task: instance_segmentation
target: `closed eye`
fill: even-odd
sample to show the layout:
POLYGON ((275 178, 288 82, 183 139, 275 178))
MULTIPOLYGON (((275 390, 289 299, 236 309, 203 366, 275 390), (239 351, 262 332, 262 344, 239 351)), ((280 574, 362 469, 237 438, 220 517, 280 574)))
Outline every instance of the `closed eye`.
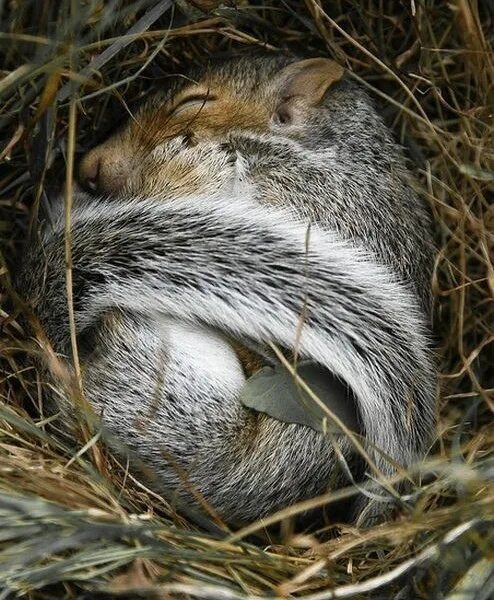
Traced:
POLYGON ((194 106, 202 107, 209 102, 214 101, 218 98, 210 94, 194 94, 186 97, 179 102, 176 107, 175 106, 170 115, 171 116, 175 116, 184 110, 194 106))

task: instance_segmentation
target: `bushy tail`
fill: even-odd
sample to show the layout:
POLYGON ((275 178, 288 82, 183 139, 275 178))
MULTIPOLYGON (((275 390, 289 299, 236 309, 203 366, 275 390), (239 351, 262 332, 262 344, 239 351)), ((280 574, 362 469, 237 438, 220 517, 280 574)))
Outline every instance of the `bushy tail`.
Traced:
MULTIPOLYGON (((240 338, 244 337, 265 343, 269 341, 289 348, 294 346, 301 313, 305 302, 305 318, 298 345, 300 355, 322 364, 345 381, 353 389, 369 448, 378 447, 395 462, 406 466, 425 449, 434 420, 435 377, 423 315, 412 292, 361 250, 339 238, 337 234, 296 223, 290 213, 230 199, 223 202, 201 197, 165 203, 158 199, 114 204, 95 202, 83 197, 76 200, 85 206, 74 211, 72 234, 73 275, 76 322, 80 333, 112 306, 142 313, 161 313, 183 320, 210 325, 240 338)), ((33 299, 36 309, 53 341, 61 348, 67 348, 68 334, 64 268, 64 233, 62 221, 43 236, 43 247, 32 251, 21 279, 22 293, 33 299)), ((370 452, 383 472, 392 472, 390 462, 379 453, 370 452)))

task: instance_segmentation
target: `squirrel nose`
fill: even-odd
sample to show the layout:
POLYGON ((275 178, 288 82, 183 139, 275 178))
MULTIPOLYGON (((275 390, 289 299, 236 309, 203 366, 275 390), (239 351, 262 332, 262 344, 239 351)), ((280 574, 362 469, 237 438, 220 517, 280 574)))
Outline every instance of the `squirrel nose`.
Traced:
POLYGON ((87 190, 93 193, 115 193, 120 191, 126 182, 130 169, 126 160, 122 158, 115 159, 108 155, 103 148, 96 147, 85 155, 82 160, 79 167, 79 178, 82 186, 87 190))
POLYGON ((99 157, 93 157, 95 158, 86 157, 81 164, 80 169, 80 179, 83 186, 88 189, 88 191, 94 192, 98 192, 98 182, 100 171, 101 162, 99 157))

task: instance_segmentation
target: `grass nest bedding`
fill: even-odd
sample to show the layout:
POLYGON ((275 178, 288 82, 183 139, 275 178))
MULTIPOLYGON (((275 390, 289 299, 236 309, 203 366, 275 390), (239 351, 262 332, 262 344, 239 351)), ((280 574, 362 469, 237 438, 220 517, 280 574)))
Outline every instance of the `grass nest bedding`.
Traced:
MULTIPOLYGON (((0 226, 2 265, 0 354, 0 598, 108 598, 119 597, 239 599, 301 597, 320 600, 334 598, 414 598, 483 599, 494 596, 494 480, 492 411, 494 407, 493 349, 494 343, 494 128, 494 56, 492 52, 494 9, 493 0, 453 0, 439 3, 432 0, 242 1, 237 2, 148 0, 127 1, 9 0, 0 3, 0 226), (305 506, 292 508, 240 531, 211 532, 175 512, 167 502, 143 487, 81 422, 79 440, 66 440, 56 417, 46 417, 42 405, 48 394, 71 392, 47 387, 33 360, 41 355, 53 369, 59 367, 42 332, 26 331, 8 283, 50 184, 72 179, 74 159, 107 133, 135 101, 186 66, 218 52, 249 52, 259 48, 334 58, 373 92, 397 138, 405 146, 434 217, 438 253, 434 271, 435 329, 441 369, 437 438, 426 461, 417 468, 410 504, 386 522, 366 529, 342 523, 311 532, 294 530, 291 517, 305 506)), ((313 502, 328 505, 352 491, 341 490, 313 502)))

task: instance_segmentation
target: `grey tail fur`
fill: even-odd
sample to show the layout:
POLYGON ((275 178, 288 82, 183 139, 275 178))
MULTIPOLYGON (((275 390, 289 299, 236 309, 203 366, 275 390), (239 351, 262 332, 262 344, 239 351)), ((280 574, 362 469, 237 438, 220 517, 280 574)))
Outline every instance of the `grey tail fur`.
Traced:
MULTIPOLYGON (((291 349, 295 344, 302 311, 305 317, 298 343, 299 354, 326 367, 349 385, 354 394, 370 455, 384 473, 394 472, 394 462, 407 466, 424 452, 434 423, 435 375, 424 316, 413 292, 384 266, 334 232, 307 227, 286 210, 262 207, 241 199, 212 199, 197 197, 166 203, 157 199, 112 203, 79 198, 81 206, 73 212, 72 247, 75 314, 79 336, 95 325, 107 310, 118 309, 144 315, 162 315, 261 343, 272 342, 291 349)), ((20 292, 31 300, 57 350, 65 352, 69 346, 64 267, 64 231, 62 219, 43 234, 41 244, 30 252, 19 280, 20 292)))

